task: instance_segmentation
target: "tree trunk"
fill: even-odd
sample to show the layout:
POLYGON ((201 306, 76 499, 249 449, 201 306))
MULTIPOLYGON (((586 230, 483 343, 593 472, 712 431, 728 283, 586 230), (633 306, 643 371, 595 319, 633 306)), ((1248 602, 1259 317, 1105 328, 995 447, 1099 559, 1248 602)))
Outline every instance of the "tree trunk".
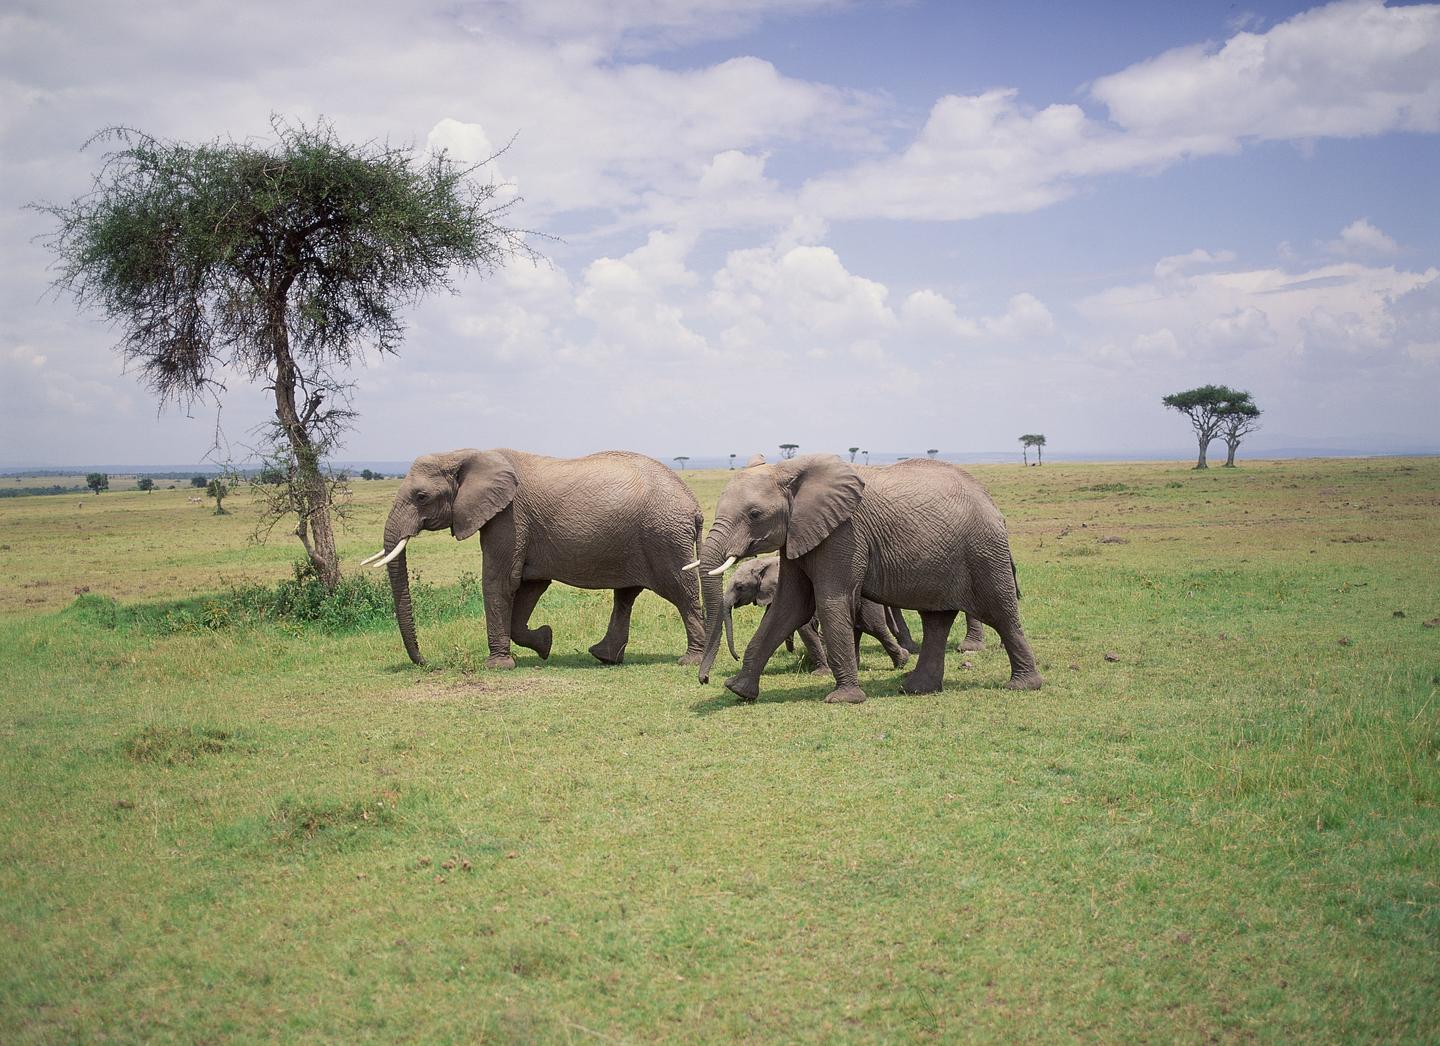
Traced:
POLYGON ((1037 465, 1043 465, 1043 450, 1041 446, 1037 445, 1037 465))
POLYGON ((1199 470, 1208 468, 1206 456, 1209 441, 1203 439, 1199 441, 1199 450, 1197 462, 1194 468, 1199 470))
POLYGON ((1227 441, 1227 459, 1223 467, 1235 468, 1235 455, 1239 445, 1239 440, 1234 441, 1227 441))
POLYGON ((1025 467, 1028 467, 1028 445, 1023 447, 1022 448, 1022 455, 1025 467))
POLYGON ((333 590, 339 583, 340 573, 330 512, 329 491, 320 469, 319 454, 301 417, 296 400, 298 373, 289 349, 288 333, 283 321, 283 304, 280 308, 281 317, 272 324, 272 339, 276 364, 275 386, 276 416, 295 454, 297 469, 296 490, 300 523, 297 533, 318 576, 328 590, 333 590))

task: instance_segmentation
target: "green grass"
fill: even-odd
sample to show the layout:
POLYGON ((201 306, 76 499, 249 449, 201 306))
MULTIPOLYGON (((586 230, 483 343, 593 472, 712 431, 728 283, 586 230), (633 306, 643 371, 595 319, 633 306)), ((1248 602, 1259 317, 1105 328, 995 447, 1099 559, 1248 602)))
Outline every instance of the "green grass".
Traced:
MULTIPOLYGON (((949 654, 944 693, 907 697, 876 643, 862 649, 866 705, 824 706, 826 685, 778 654, 757 704, 743 707, 672 663, 685 644, 673 610, 649 593, 637 603, 628 664, 605 669, 584 654, 609 617, 605 596, 554 586, 535 615, 557 631, 550 663, 522 651, 515 672, 486 672, 483 620, 471 581, 479 550, 437 533, 414 544, 420 638, 433 669, 414 669, 365 581, 338 612, 297 596, 279 613, 258 594, 294 581, 288 545, 249 546, 245 499, 229 518, 187 508, 184 491, 104 494, 80 510, 61 497, 0 502, 0 746, 0 1040, 718 1040, 1436 1041, 1440 1031, 1440 661, 1440 533, 1440 459, 1248 463, 1239 471, 1147 464, 975 468, 1010 519, 1027 627, 1048 683, 1037 694, 1008 693, 1004 653, 949 654)), ((356 529, 341 540, 349 564, 374 549, 392 483, 357 484, 356 529)), ((726 474, 687 475, 708 508, 726 474)), ((759 615, 746 607, 736 625, 748 637, 759 615)))

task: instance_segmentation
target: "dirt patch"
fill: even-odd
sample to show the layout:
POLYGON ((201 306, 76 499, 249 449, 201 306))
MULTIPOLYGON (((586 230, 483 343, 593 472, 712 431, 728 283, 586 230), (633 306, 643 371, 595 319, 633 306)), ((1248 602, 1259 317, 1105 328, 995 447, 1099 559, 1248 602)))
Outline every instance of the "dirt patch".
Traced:
POLYGON ((395 700, 412 703, 458 703, 474 701, 482 695, 505 695, 530 692, 537 687, 538 682, 527 677, 529 673, 509 672, 499 679, 483 678, 472 675, 430 677, 412 686, 396 692, 393 696, 395 700))

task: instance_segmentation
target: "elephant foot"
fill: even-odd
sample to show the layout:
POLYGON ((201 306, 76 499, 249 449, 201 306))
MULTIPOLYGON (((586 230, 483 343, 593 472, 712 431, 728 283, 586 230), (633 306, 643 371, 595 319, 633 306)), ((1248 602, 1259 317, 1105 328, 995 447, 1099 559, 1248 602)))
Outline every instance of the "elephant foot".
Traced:
POLYGON ((984 641, 965 638, 955 645, 956 652, 973 652, 985 649, 984 641))
POLYGON ((910 656, 910 651, 903 648, 890 654, 893 667, 898 669, 908 663, 910 656))
POLYGON ((547 660, 551 652, 553 640, 553 631, 550 626, 545 625, 529 631, 524 640, 512 637, 513 641, 532 650, 543 660, 547 660))
POLYGON ((863 703, 867 698, 863 690, 857 686, 846 686, 836 688, 823 699, 827 703, 835 703, 854 704, 863 703))
POLYGON ((491 655, 485 662, 485 667, 491 669, 499 669, 506 670, 516 668, 516 662, 513 656, 508 653, 491 655))
POLYGON ((828 666, 822 665, 811 669, 809 674, 815 676, 828 677, 832 675, 831 669, 828 666))
POLYGON ((692 666, 700 664, 703 660, 703 651, 688 651, 678 660, 677 664, 684 666, 692 666))
POLYGON ((939 692, 942 688, 943 682, 943 676, 923 675, 918 670, 907 675, 901 680, 901 691, 910 694, 922 694, 939 692))
POLYGON ((1015 674, 1005 684, 1005 689, 1016 690, 1037 690, 1042 688, 1043 680, 1038 672, 1032 671, 1031 672, 1015 674))
POLYGON ((613 650, 605 646, 602 641, 589 648, 589 653, 604 665, 623 665, 625 649, 623 645, 617 650, 613 650))
POLYGON ((727 679, 724 685, 730 691, 735 694, 740 701, 749 703, 758 700, 759 689, 757 681, 744 679, 738 675, 727 679))

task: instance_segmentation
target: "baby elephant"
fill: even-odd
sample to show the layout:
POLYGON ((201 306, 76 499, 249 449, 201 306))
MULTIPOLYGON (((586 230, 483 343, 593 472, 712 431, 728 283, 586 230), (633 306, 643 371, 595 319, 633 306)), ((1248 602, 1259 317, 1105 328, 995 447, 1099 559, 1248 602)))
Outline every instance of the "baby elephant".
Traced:
MULTIPOLYGON (((733 609, 737 606, 757 605, 768 608, 774 598, 779 579, 779 558, 771 556, 748 560, 736 568, 727 583, 724 592, 723 619, 727 644, 733 658, 739 659, 733 640, 733 609)), ((897 668, 905 664, 911 652, 895 638, 899 628, 904 627, 900 613, 869 600, 861 599, 855 623, 857 647, 860 633, 868 633, 880 642, 897 668), (894 618, 901 619, 897 628, 894 618)), ((828 663, 823 643, 813 619, 797 629, 811 662, 819 672, 825 672, 828 663)))

